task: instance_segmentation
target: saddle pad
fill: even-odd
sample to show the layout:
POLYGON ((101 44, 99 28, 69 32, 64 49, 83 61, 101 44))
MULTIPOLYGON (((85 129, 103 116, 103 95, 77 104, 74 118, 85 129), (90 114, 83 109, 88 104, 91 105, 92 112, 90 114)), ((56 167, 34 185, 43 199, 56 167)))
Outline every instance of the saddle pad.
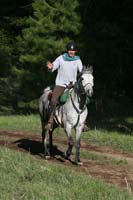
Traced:
POLYGON ((70 95, 71 91, 71 89, 67 89, 61 96, 60 99, 60 103, 64 104, 67 100, 70 95))

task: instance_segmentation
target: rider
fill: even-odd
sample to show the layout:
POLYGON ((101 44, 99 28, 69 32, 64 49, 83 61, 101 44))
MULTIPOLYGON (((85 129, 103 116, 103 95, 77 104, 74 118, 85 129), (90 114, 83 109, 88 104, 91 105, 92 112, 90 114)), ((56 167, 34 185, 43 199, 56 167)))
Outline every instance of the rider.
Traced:
POLYGON ((77 46, 75 42, 69 42, 66 47, 67 51, 67 52, 63 54, 56 58, 54 62, 52 62, 48 61, 47 64, 48 69, 52 71, 52 72, 56 70, 58 71, 55 84, 55 87, 53 91, 52 97, 50 105, 50 110, 48 123, 45 127, 46 130, 51 130, 53 125, 53 115, 57 104, 60 96, 62 95, 65 89, 71 85, 74 85, 77 79, 77 76, 78 72, 81 72, 83 67, 82 62, 79 56, 76 55, 77 50, 77 46))

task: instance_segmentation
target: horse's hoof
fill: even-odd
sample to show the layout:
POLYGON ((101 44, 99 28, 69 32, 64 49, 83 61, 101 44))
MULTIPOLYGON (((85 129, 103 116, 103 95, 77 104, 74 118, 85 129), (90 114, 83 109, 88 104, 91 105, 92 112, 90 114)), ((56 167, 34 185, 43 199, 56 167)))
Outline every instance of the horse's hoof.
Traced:
POLYGON ((79 166, 82 166, 83 164, 83 162, 79 161, 75 161, 75 164, 79 166))
POLYGON ((66 154, 64 154, 65 159, 68 160, 70 159, 70 155, 66 154))
POLYGON ((66 156, 65 155, 65 160, 70 160, 70 157, 66 156))
POLYGON ((45 159, 50 159, 52 157, 49 155, 45 155, 45 159))

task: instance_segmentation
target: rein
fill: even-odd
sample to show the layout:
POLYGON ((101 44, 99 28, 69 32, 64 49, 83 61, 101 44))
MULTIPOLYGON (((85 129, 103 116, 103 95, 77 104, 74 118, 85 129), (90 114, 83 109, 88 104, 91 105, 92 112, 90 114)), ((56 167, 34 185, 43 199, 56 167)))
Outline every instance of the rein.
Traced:
POLYGON ((79 122, 80 118, 80 116, 84 111, 86 109, 86 105, 85 105, 83 110, 79 111, 77 107, 76 107, 72 98, 72 97, 71 95, 71 100, 72 104, 78 115, 77 121, 75 125, 73 126, 76 127, 79 122))
POLYGON ((86 104, 85 104, 83 109, 80 111, 79 110, 76 106, 72 97, 72 95, 70 95, 72 104, 78 115, 77 121, 75 125, 73 126, 76 127, 79 122, 80 118, 80 116, 84 111, 86 108, 86 104))

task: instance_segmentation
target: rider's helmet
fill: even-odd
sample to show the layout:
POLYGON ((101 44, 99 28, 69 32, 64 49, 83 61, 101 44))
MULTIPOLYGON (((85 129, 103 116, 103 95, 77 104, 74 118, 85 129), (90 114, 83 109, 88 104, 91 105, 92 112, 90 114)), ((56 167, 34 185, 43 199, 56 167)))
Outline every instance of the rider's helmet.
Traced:
POLYGON ((68 52, 68 50, 78 51, 77 50, 77 44, 74 42, 69 42, 66 47, 68 52))

